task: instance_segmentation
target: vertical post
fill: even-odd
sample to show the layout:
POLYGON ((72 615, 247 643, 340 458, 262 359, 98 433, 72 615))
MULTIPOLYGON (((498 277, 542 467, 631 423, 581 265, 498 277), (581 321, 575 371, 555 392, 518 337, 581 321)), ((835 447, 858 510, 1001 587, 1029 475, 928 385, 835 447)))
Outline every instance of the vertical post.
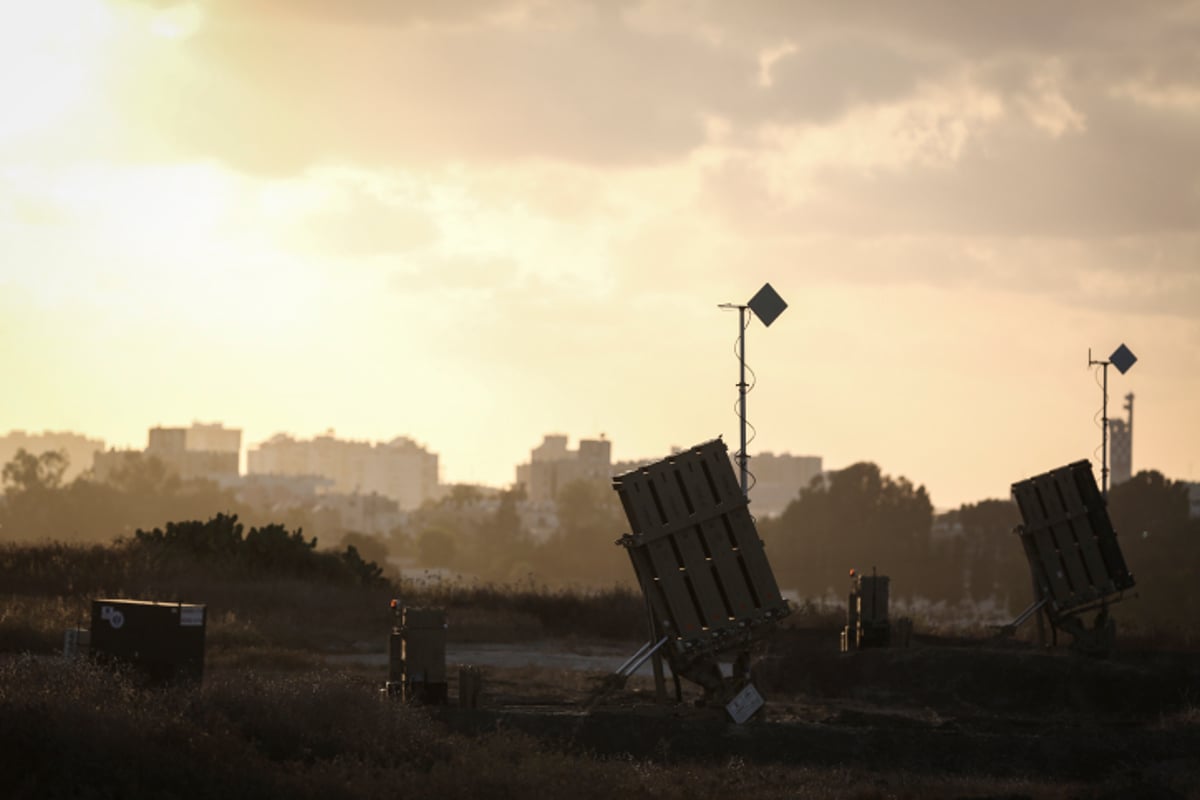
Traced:
POLYGON ((1089 366, 1101 365, 1103 369, 1102 394, 1102 483, 1102 498, 1107 502, 1108 466, 1107 446, 1108 430, 1107 403, 1107 369, 1111 360, 1092 360, 1090 347, 1088 353, 1088 362, 1089 366))
MULTIPOLYGON (((660 650, 656 650, 651 657, 652 668, 655 685, 656 701, 660 703, 666 703, 666 691, 662 656, 660 650)), ((649 641, 653 643, 658 641, 662 635, 658 625, 650 598, 643 588, 646 602, 647 619, 649 631, 649 641)))
MULTIPOLYGON (((1046 649, 1046 639, 1045 622, 1044 613, 1048 619, 1048 613, 1044 606, 1036 611, 1036 616, 1038 635, 1038 642, 1040 647, 1046 649)), ((1035 601, 1040 601, 1044 595, 1035 575, 1031 569, 1034 597, 1035 601)))
POLYGON ((740 470, 740 477, 741 489, 744 496, 748 497, 747 440, 747 429, 746 398, 747 392, 745 350, 745 332, 747 327, 745 318, 747 310, 747 306, 739 306, 739 336, 738 340, 740 373, 739 384, 740 448, 738 458, 740 470))
POLYGON ((1110 363, 1106 360, 1103 364, 1103 382, 1102 421, 1102 497, 1107 500, 1108 475, 1108 459, 1107 448, 1108 428, 1107 405, 1107 369, 1110 363))

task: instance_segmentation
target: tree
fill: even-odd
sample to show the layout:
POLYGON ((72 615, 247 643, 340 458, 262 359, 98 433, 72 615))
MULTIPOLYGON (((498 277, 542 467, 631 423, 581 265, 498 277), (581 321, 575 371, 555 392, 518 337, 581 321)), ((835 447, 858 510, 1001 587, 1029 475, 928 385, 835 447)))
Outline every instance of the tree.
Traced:
POLYGON ((1182 481, 1173 481, 1156 471, 1141 471, 1127 481, 1113 486, 1109 491, 1108 502, 1109 513, 1115 529, 1120 533, 1130 534, 1177 535, 1187 526, 1189 515, 1188 485, 1182 481))
POLYGON ((874 463, 861 462, 815 479, 774 523, 762 526, 764 539, 770 547, 770 556, 783 585, 796 587, 808 595, 823 595, 827 590, 839 591, 849 568, 865 569, 877 565, 882 573, 893 576, 893 593, 919 594, 920 574, 928 568, 929 538, 933 515, 932 505, 924 486, 914 486, 907 478, 885 476, 874 463))
POLYGON ((13 459, 2 468, 2 481, 7 494, 53 491, 61 487, 63 475, 69 464, 69 459, 64 451, 46 451, 36 457, 22 448, 18 450, 13 459))
POLYGON ((475 563, 474 569, 482 574, 494 579, 505 581, 517 580, 530 570, 534 546, 530 537, 524 529, 518 505, 525 498, 523 487, 502 492, 496 510, 482 521, 476 530, 475 563))
POLYGON ((423 531, 417 539, 418 558, 422 564, 429 567, 440 567, 444 568, 452 566, 457 559, 458 550, 455 538, 444 530, 432 528, 423 531))
POLYGON ((449 494, 439 503, 457 509, 461 509, 476 505, 483 498, 483 494, 478 487, 467 484, 456 484, 451 487, 449 494))
POLYGON ((1011 610, 1029 595, 1030 578, 1023 548, 1018 537, 1012 533, 1022 519, 1015 503, 1010 500, 989 499, 973 504, 964 504, 958 511, 963 530, 965 558, 965 566, 970 576, 970 594, 978 602, 994 596, 1011 610))
POLYGON ((558 532, 538 550, 536 564, 551 578, 558 580, 569 579, 594 584, 632 578, 628 560, 613 543, 628 527, 618 496, 604 480, 579 480, 568 483, 561 488, 556 499, 558 532))
POLYGON ((62 476, 69 462, 64 452, 49 451, 36 456, 20 448, 11 461, 0 470, 0 475, 5 491, 5 499, 0 517, 0 526, 6 539, 35 539, 61 536, 62 518, 68 511, 61 502, 56 502, 62 483, 62 476))
POLYGON ((131 451, 120 454, 121 462, 109 475, 106 482, 125 493, 132 495, 147 496, 157 496, 175 493, 180 488, 181 482, 179 476, 157 457, 131 451))
POLYGON ((167 523, 164 528, 136 531, 131 546, 135 551, 208 563, 254 575, 268 575, 323 580, 339 583, 373 584, 381 581, 382 569, 376 564, 363 558, 354 546, 347 546, 342 553, 316 551, 317 538, 305 538, 302 530, 289 531, 284 525, 276 523, 251 528, 247 531, 236 515, 219 514, 206 521, 193 520, 167 523))
POLYGON ((352 549, 365 560, 382 565, 387 564, 389 554, 385 538, 348 530, 341 538, 339 547, 346 549, 352 549))
POLYGON ((1170 480, 1157 471, 1141 471, 1128 481, 1111 487, 1108 499, 1108 509, 1127 567, 1135 575, 1137 601, 1122 605, 1121 616, 1136 619, 1149 626, 1192 628, 1200 614, 1200 595, 1195 590, 1195 576, 1200 573, 1200 519, 1189 518, 1188 489, 1186 482, 1170 480))

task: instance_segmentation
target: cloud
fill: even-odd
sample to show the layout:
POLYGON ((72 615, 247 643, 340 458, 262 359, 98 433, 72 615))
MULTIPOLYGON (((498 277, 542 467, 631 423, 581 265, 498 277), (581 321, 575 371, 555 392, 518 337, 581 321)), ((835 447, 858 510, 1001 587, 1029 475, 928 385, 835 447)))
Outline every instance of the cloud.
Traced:
POLYGON ((770 230, 864 236, 922 234, 1100 237, 1194 231, 1200 216, 1200 160, 1195 159, 1195 142, 1200 140, 1200 115, 1143 103, 1109 91, 1105 86, 1070 81, 1054 87, 1034 81, 1029 92, 1007 99, 976 86, 949 92, 939 90, 853 115, 821 130, 802 127, 781 128, 756 141, 718 152, 706 167, 706 200, 745 230, 761 234, 770 230))
POLYGON ((223 24, 217 19, 182 45, 186 57, 173 72, 144 78, 158 83, 144 98, 125 97, 126 110, 188 154, 220 157, 248 171, 290 172, 321 161, 401 165, 450 160, 490 160, 552 157, 596 163, 637 163, 676 156, 703 141, 705 96, 718 90, 735 96, 754 80, 754 61, 723 53, 686 39, 636 36, 615 21, 600 18, 559 29, 526 28, 432 29, 338 27, 303 21, 286 27, 255 23, 223 24), (176 98, 166 103, 148 100, 169 91, 176 98))
POLYGON ((259 192, 258 212, 284 247, 298 247, 323 257, 364 258, 406 253, 431 245, 438 240, 437 226, 429 207, 431 199, 409 176, 393 176, 389 179, 342 171, 329 172, 316 170, 296 180, 273 182, 259 192))
POLYGON ((388 288, 408 294, 416 293, 428 296, 432 305, 443 304, 451 307, 461 301, 479 301, 484 304, 491 303, 498 293, 502 294, 517 291, 521 283, 517 265, 507 260, 466 258, 444 259, 409 259, 391 271, 388 278, 388 288))
POLYGON ((768 180, 777 173, 768 159, 771 131, 810 140, 835 130, 847 144, 872 136, 883 109, 918 109, 927 95, 966 83, 977 96, 993 96, 1006 113, 1003 122, 973 119, 949 106, 941 119, 895 118, 892 141, 879 142, 879 155, 922 149, 888 176, 841 169, 835 149, 805 191, 820 198, 820 208, 799 207, 805 225, 861 230, 865 218, 889 231, 897 228, 1056 234, 1177 229, 1195 217, 1195 176, 1186 165, 1197 119, 1163 97, 1188 97, 1200 81, 1200 57, 1181 32, 1198 29, 1194 3, 1161 4, 1134 14, 1118 2, 1019 6, 920 2, 912 4, 730 3, 531 4, 525 3, 329 3, 263 1, 212 5, 205 28, 181 45, 183 58, 156 77, 157 90, 125 101, 126 114, 189 157, 217 157, 251 173, 296 174, 320 162, 408 168, 444 163, 525 163, 550 160, 612 170, 682 161, 711 143, 710 120, 721 119, 734 139, 757 145, 742 163, 768 180), (954 170, 929 169, 930 153, 954 148, 954 170), (760 81, 761 56, 775 51, 769 86, 760 81), (1157 89, 1165 72, 1175 76, 1169 92, 1157 89))
POLYGON ((313 21, 325 24, 402 27, 417 26, 450 26, 501 22, 536 11, 541 4, 514 0, 456 0, 452 2, 440 2, 433 0, 407 0, 401 3, 390 0, 354 0, 332 3, 321 0, 215 0, 212 4, 221 15, 235 13, 242 17, 266 22, 313 21))
POLYGON ((791 122, 826 122, 835 120, 851 108, 890 101, 912 94, 924 79, 938 76, 947 66, 924 56, 903 51, 889 41, 852 35, 833 36, 796 46, 791 52, 775 61, 771 70, 772 82, 763 104, 762 116, 767 120, 791 122))
POLYGON ((476 264, 495 264, 597 297, 622 292, 665 295, 690 281, 723 293, 746 253, 804 252, 846 274, 886 281, 905 271, 918 281, 1009 287, 1016 284, 1101 306, 1125 290, 1079 291, 1079 270, 1106 273, 1111 254, 1133 247, 1141 269, 1165 278, 1128 287, 1137 304, 1176 313, 1195 289, 1169 265, 1186 262, 1200 214, 1200 50, 1200 4, 1169 1, 1135 11, 1116 1, 986 5, 936 2, 831 4, 788 0, 739 3, 657 0, 623 3, 339 3, 221 0, 209 6, 204 25, 134 91, 115 97, 127 125, 186 158, 218 158, 242 171, 299 180, 328 163, 442 189, 420 197, 356 188, 298 224, 315 253, 383 259, 390 282, 410 289, 435 275, 461 285, 476 264), (1092 260, 1060 269, 1035 257, 1031 241, 1058 255, 1073 246, 1092 260), (1022 267, 963 256, 967 251, 1038 261, 1049 276, 1037 281, 1022 267), (903 267, 870 267, 894 246, 903 267))

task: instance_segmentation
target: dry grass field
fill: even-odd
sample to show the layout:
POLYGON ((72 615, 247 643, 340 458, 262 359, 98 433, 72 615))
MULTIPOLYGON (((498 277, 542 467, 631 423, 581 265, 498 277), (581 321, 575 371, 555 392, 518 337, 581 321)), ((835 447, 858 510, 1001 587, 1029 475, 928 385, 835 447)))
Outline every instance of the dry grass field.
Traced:
POLYGON ((532 666, 484 668, 484 706, 478 710, 409 707, 380 698, 383 670, 377 664, 391 620, 388 602, 392 597, 448 609, 452 644, 502 642, 536 651, 635 648, 644 618, 640 599, 624 589, 577 591, 479 585, 356 583, 255 576, 190 564, 139 563, 137 554, 100 548, 0 548, 0 783, 5 797, 289 797, 521 797, 1095 798, 1200 798, 1200 656, 1171 640, 1136 641, 1105 662, 970 636, 951 639, 919 634, 910 648, 839 655, 833 618, 799 612, 774 635, 754 671, 768 702, 765 712, 742 727, 725 722, 718 710, 698 707, 690 689, 682 705, 655 704, 648 677, 639 677, 590 707, 586 703, 604 672, 532 666), (63 629, 86 620, 89 598, 107 595, 207 602, 210 613, 205 681, 198 688, 169 690, 144 688, 131 676, 58 656, 63 629))

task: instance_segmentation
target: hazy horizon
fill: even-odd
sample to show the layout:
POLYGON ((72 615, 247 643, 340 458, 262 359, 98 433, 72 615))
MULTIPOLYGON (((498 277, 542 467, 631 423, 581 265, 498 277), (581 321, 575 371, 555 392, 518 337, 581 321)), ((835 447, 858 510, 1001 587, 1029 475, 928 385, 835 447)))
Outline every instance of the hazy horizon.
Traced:
POLYGON ((717 304, 746 301, 768 280, 790 305, 770 329, 751 321, 746 352, 759 381, 748 402, 757 451, 821 456, 828 470, 865 460, 927 487, 938 508, 1007 495, 1011 482, 1086 457, 1098 464, 1100 389, 1085 364, 1126 343, 1140 359, 1127 375, 1109 370, 1109 416, 1135 392, 1133 467, 1200 481, 1200 3, 914 3, 841 6, 809 2, 421 2, 43 0, 0 10, 0 364, 8 389, 0 430, 72 430, 120 446, 144 447, 147 428, 219 421, 242 429, 245 448, 280 432, 384 441, 405 434, 439 454, 445 481, 503 485, 547 432, 612 439, 614 460, 655 457, 720 435, 736 448, 736 316, 717 304))

